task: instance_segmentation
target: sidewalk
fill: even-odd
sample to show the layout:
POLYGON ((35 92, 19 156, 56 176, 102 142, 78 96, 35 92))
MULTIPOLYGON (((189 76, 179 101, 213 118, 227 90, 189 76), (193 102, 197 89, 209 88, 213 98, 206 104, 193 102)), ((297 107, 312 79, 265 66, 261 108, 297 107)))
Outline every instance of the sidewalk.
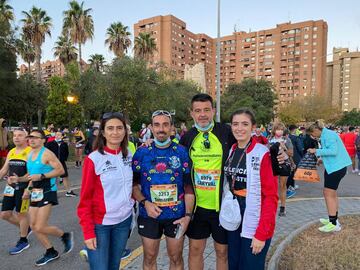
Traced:
MULTIPOLYGON (((325 202, 322 198, 308 198, 304 199, 301 198, 297 199, 288 199, 286 208, 287 216, 285 217, 277 218, 277 222, 275 234, 272 241, 272 245, 287 235, 294 230, 311 221, 317 220, 321 217, 327 217, 325 202)), ((340 211, 339 209, 340 221, 342 215, 355 214, 360 214, 360 198, 350 197, 348 198, 340 198, 339 205, 340 203, 340 211)), ((205 264, 204 270, 216 270, 216 261, 215 252, 213 248, 213 240, 210 238, 207 243, 204 256, 205 264)), ((166 244, 165 240, 161 240, 160 249, 158 259, 158 270, 165 270, 169 269, 169 262, 166 251, 166 244)), ((138 269, 142 269, 142 262, 143 258, 141 253, 139 256, 125 266, 124 270, 131 269, 133 270, 138 269)), ((188 269, 187 259, 189 250, 187 238, 184 245, 184 250, 183 255, 184 259, 185 269, 188 269)), ((344 229, 346 229, 346 224, 342 224, 344 229)), ((272 254, 270 250, 268 254, 272 254)))

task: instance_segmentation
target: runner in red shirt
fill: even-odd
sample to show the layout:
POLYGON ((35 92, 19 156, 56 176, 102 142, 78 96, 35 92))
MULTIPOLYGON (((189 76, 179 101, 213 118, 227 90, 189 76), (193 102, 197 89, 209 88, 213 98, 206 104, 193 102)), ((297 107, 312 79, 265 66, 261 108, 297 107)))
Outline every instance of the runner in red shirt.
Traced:
POLYGON ((261 134, 261 132, 260 128, 256 128, 255 130, 255 134, 252 137, 256 142, 261 144, 266 145, 268 144, 268 139, 264 136, 261 134))

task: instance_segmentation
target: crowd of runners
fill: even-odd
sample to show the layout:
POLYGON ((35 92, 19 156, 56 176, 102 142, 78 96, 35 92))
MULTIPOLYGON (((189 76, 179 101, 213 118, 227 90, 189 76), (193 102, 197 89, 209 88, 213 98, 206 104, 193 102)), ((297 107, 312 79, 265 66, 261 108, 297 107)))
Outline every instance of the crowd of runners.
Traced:
POLYGON ((293 178, 297 166, 306 153, 314 154, 325 169, 323 192, 329 217, 319 219, 322 224, 319 230, 325 233, 339 231, 337 189, 349 166, 352 173, 359 173, 355 160, 357 154, 360 159, 360 140, 357 128, 351 127, 342 129, 326 127, 319 121, 305 126, 285 125, 279 122, 266 126, 257 125, 254 113, 245 108, 234 111, 228 124, 215 123, 214 119, 215 111, 212 98, 206 94, 196 94, 190 102, 190 114, 195 124, 188 130, 182 123, 179 131, 174 125, 173 117, 168 111, 158 110, 152 113, 150 125, 144 124, 137 137, 132 134, 128 119, 122 113, 116 112, 104 113, 99 122, 95 123, 87 137, 78 127, 70 132, 68 128, 55 129, 50 123, 45 131, 37 130, 27 131, 21 127, 12 131, 12 140, 15 147, 8 152, 6 123, 0 119, 1 156, 4 160, 0 174, 7 182, 3 198, 1 218, 19 227, 19 241, 8 251, 13 256, 30 247, 27 238, 32 231, 46 251, 35 263, 38 267, 60 257, 49 240, 48 235, 59 237, 64 245, 63 253, 69 253, 73 247, 73 233, 48 224, 52 207, 58 204, 57 193, 57 179, 63 183, 68 198, 78 196, 72 191, 66 163, 69 155, 69 144, 73 143, 75 151, 75 168, 82 168, 82 179, 79 204, 77 212, 84 238, 84 249, 80 252, 87 260, 91 270, 118 270, 121 259, 129 255, 126 245, 131 230, 136 226, 141 239, 144 253, 143 269, 156 269, 161 237, 165 235, 168 256, 170 261, 170 269, 184 269, 183 248, 185 235, 189 240, 188 269, 204 269, 204 255, 207 239, 212 237, 216 256, 216 269, 264 269, 266 256, 275 229, 276 215, 286 219, 286 199, 295 195, 298 187, 293 178))

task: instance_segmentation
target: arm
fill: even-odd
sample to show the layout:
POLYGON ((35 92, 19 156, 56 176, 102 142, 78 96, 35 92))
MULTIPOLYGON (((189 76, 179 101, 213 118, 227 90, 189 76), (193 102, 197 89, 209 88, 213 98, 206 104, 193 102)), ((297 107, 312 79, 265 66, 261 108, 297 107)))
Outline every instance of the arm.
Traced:
MULTIPOLYGON (((44 173, 45 178, 53 178, 61 175, 64 174, 64 170, 62 165, 55 155, 54 153, 47 149, 46 150, 42 158, 42 163, 50 165, 53 169, 53 170, 45 174, 44 173)), ((35 174, 33 175, 28 175, 28 180, 33 181, 40 181, 41 179, 41 174, 35 174)))
POLYGON ((315 154, 318 156, 335 156, 338 152, 337 142, 335 138, 332 138, 328 140, 321 146, 324 147, 320 149, 316 149, 316 150, 315 154))
POLYGON ((1 179, 8 173, 9 169, 9 153, 4 164, 1 170, 0 171, 0 179, 1 179))
MULTIPOLYGON (((93 217, 92 200, 94 194, 95 186, 94 184, 98 176, 95 173, 94 164, 90 158, 86 157, 84 161, 82 176, 81 190, 80 195, 80 199, 79 204, 77 208, 77 213, 84 237, 85 241, 93 239, 96 239, 95 230, 95 226, 93 217)), ((96 249, 96 242, 95 247, 96 249)))
POLYGON ((257 240, 264 241, 272 237, 275 227, 276 214, 278 202, 278 186, 277 177, 273 176, 273 173, 271 163, 270 154, 267 153, 263 158, 261 164, 260 168, 261 190, 261 205, 260 218, 258 226, 256 232, 254 236, 257 240))
POLYGON ((80 139, 82 140, 77 143, 81 143, 85 141, 85 137, 82 131, 80 131, 80 135, 82 139, 80 139))

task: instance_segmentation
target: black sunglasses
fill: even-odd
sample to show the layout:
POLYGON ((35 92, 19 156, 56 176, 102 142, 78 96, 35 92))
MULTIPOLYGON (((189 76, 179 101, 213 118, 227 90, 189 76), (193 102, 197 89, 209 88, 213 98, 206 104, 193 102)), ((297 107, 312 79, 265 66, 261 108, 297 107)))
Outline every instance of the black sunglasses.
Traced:
POLYGON ((122 118, 124 117, 123 113, 119 112, 107 112, 103 114, 101 118, 102 120, 106 120, 112 118, 122 118))
POLYGON ((208 149, 210 148, 210 146, 209 133, 208 132, 204 132, 203 134, 203 138, 205 139, 203 143, 205 148, 208 149))

